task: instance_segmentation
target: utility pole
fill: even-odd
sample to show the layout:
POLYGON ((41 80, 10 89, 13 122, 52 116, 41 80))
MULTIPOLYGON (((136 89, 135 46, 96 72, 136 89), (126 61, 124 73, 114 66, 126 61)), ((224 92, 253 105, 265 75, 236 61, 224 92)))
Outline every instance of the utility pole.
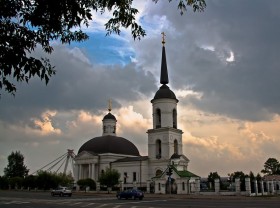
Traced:
POLYGON ((167 170, 166 175, 168 175, 168 179, 169 189, 169 194, 171 194, 171 176, 173 173, 172 167, 169 165, 168 168, 168 172, 167 170))

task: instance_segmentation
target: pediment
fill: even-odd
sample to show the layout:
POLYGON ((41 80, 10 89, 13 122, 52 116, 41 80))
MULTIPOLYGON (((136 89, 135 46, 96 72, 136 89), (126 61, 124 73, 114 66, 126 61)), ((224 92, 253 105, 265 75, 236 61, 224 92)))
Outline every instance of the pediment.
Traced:
POLYGON ((94 153, 86 151, 82 151, 82 152, 78 154, 75 158, 75 160, 86 159, 91 159, 95 157, 97 155, 94 153))

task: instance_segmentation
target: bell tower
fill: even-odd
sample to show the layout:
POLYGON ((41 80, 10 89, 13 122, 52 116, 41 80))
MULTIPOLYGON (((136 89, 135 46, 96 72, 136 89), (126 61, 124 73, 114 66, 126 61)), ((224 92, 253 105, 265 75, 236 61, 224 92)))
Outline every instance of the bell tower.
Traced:
POLYGON ((166 34, 162 33, 162 54, 161 67, 160 82, 161 86, 151 101, 153 110, 153 128, 147 131, 148 135, 148 155, 151 161, 158 164, 163 163, 166 168, 166 162, 170 161, 171 157, 174 155, 182 155, 182 130, 178 129, 177 122, 177 106, 178 100, 175 95, 173 91, 169 88, 167 84, 169 83, 167 65, 165 47, 165 35, 166 34))

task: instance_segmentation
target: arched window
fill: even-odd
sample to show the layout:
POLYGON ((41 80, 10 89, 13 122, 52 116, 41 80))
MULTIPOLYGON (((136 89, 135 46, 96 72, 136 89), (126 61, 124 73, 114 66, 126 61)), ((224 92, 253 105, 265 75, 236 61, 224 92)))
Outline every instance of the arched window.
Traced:
POLYGON ((156 172, 156 176, 158 176, 162 175, 162 170, 159 170, 159 168, 156 172))
POLYGON ((161 128, 161 110, 160 109, 156 109, 156 128, 161 128))
POLYGON ((178 154, 178 142, 175 138, 174 143, 174 154, 178 154))
POLYGON ((176 109, 173 109, 173 128, 177 128, 177 113, 176 109))
POLYGON ((106 133, 106 126, 104 124, 103 129, 103 133, 106 133))
POLYGON ((184 192, 185 188, 185 182, 182 182, 182 189, 184 192))
POLYGON ((157 140, 156 143, 156 158, 159 159, 161 158, 161 140, 157 140))

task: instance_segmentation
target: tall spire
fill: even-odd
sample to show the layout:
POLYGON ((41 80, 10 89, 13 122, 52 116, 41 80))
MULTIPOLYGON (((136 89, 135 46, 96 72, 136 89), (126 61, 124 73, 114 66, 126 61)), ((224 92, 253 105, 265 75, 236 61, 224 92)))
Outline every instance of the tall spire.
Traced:
POLYGON ((166 61, 165 46, 164 47, 165 41, 165 36, 166 36, 164 32, 160 33, 162 34, 162 45, 163 43, 162 51, 162 56, 161 71, 160 83, 163 84, 168 84, 169 82, 168 76, 167 65, 166 61))

